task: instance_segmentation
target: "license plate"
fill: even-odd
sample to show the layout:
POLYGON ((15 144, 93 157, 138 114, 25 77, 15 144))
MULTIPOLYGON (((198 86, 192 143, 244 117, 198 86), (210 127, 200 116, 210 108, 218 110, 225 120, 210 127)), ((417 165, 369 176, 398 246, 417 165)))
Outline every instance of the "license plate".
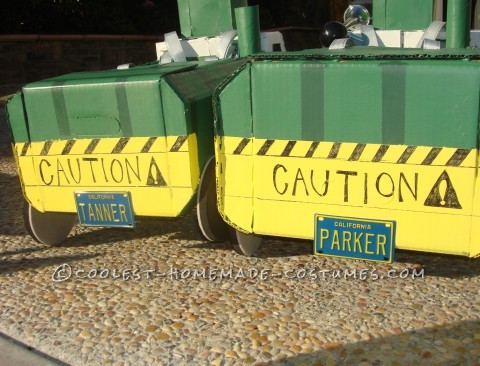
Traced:
POLYGON ((366 260, 391 263, 393 259, 395 244, 395 234, 396 222, 389 220, 378 220, 340 217, 327 215, 315 214, 314 254, 318 255, 322 255, 346 258, 366 260))
POLYGON ((115 227, 123 227, 134 228, 135 224, 130 195, 130 192, 75 192, 75 197, 78 216, 81 225, 90 226, 115 227))

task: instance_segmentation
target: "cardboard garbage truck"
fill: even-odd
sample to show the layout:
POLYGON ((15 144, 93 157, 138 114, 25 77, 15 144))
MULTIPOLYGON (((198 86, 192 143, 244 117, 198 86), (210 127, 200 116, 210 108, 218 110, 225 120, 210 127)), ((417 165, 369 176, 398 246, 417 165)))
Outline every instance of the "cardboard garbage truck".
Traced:
POLYGON ((279 32, 259 33, 258 7, 249 7, 244 0, 178 0, 183 38, 172 32, 157 47, 157 61, 142 66, 121 65, 115 70, 76 73, 28 84, 7 103, 7 114, 25 202, 24 223, 34 239, 52 246, 65 240, 77 220, 84 225, 134 227, 136 218, 143 216, 176 217, 197 203, 197 219, 203 235, 210 240, 231 240, 238 252, 254 256, 266 235, 313 240, 314 254, 391 262, 396 248, 476 257, 480 252, 480 184, 478 180, 478 137, 480 70, 477 31, 470 32, 470 1, 450 0, 447 7, 443 1, 393 0, 373 0, 373 15, 360 5, 348 6, 343 23, 329 21, 320 32, 323 48, 287 53, 279 32))

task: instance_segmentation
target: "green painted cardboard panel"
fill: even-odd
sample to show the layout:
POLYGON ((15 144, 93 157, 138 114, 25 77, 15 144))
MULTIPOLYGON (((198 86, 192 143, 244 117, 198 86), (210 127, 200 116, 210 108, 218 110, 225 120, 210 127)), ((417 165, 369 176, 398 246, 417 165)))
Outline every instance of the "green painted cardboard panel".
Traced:
POLYGON ((415 30, 427 28, 432 21, 433 15, 433 0, 374 0, 372 14, 373 24, 376 28, 390 30, 398 29, 399 30, 415 30))
POLYGON ((254 61, 252 66, 251 83, 252 112, 249 116, 245 107, 238 106, 234 101, 246 98, 249 92, 246 68, 226 85, 220 95, 219 120, 217 124, 217 133, 229 136, 251 137, 247 126, 253 116, 254 137, 266 139, 304 140, 365 143, 452 147, 469 149, 477 147, 480 75, 480 67, 477 62, 452 60, 354 61, 343 62, 327 61, 296 61, 254 61))
POLYGON ((118 79, 113 82, 98 79, 82 85, 68 85, 68 81, 62 85, 53 85, 49 88, 25 88, 24 91, 32 141, 40 141, 52 139, 84 138, 99 137, 160 136, 165 133, 163 126, 161 108, 159 108, 160 94, 157 80, 130 83, 127 79, 118 79))
POLYGON ((182 102, 181 106, 177 103, 173 102, 175 106, 175 116, 165 118, 167 130, 167 134, 175 132, 182 128, 179 124, 185 124, 187 134, 194 132, 197 136, 199 161, 201 167, 209 157, 213 155, 214 138, 213 129, 214 118, 213 114, 212 97, 214 91, 220 83, 246 62, 245 60, 235 60, 229 59, 224 61, 202 63, 199 67, 194 70, 182 73, 171 74, 165 77, 164 81, 175 95, 177 100, 182 102))
POLYGON ((265 62, 254 63, 252 66, 252 78, 251 82, 252 94, 252 105, 254 125, 253 126, 254 136, 261 138, 265 135, 272 139, 280 139, 287 135, 292 139, 302 139, 301 103, 302 97, 302 62, 296 61, 275 63, 265 62))
POLYGON ((203 129, 207 134, 199 133, 200 143, 213 144, 213 116, 211 98, 214 90, 224 79, 246 61, 229 59, 217 62, 193 62, 174 65, 147 65, 124 70, 111 70, 100 72, 71 74, 27 85, 23 90, 30 129, 32 142, 56 139, 107 137, 140 137, 174 135, 183 135, 203 129))
POLYGON ((165 134, 159 86, 159 80, 169 73, 190 70, 198 65, 189 63, 168 66, 151 65, 125 70, 111 70, 99 72, 87 72, 71 74, 30 84, 23 88, 25 103, 30 131, 30 137, 32 141, 41 141, 55 139, 106 137, 160 136, 165 134))
POLYGON ((215 126, 216 133, 222 136, 252 137, 252 120, 250 76, 251 70, 250 64, 246 64, 238 73, 225 84, 217 98, 215 111, 217 115, 215 126))
POLYGON ((234 10, 237 7, 247 6, 247 0, 178 0, 178 4, 181 32, 184 37, 192 37, 216 36, 227 30, 236 28, 234 10))
POLYGON ((163 81, 162 80, 161 85, 162 102, 164 113, 165 128, 167 136, 172 136, 187 135, 191 129, 190 124, 190 119, 188 113, 189 109, 184 107, 184 102, 178 98, 175 92, 167 82, 163 81))
POLYGON ((27 119, 25 114, 23 101, 22 94, 18 92, 7 102, 6 107, 7 117, 7 121, 10 127, 12 142, 16 143, 21 142, 29 142, 27 119))
POLYGON ((477 62, 451 61, 442 61, 438 62, 418 63, 413 67, 409 67, 406 76, 407 93, 405 99, 405 139, 408 144, 413 145, 440 146, 466 148, 473 148, 477 147, 479 108, 480 69, 477 62))
MULTIPOLYGON (((325 68, 324 87, 324 111, 323 115, 324 131, 324 140, 329 141, 337 141, 371 143, 377 143, 382 140, 382 71, 377 62, 360 61, 330 64, 325 68)), ((312 108, 312 104, 304 108, 312 108)), ((323 69, 319 66, 319 72, 323 69)))

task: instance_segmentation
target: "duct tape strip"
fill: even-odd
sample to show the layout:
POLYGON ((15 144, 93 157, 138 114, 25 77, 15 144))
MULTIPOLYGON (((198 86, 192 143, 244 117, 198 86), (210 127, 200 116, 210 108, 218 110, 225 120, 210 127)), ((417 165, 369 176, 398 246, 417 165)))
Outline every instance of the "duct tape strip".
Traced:
POLYGON ((175 31, 173 31, 165 34, 164 38, 168 51, 174 62, 186 62, 186 58, 184 52, 177 34, 175 31))
POLYGON ((235 50, 235 47, 233 43, 235 38, 237 35, 237 31, 232 29, 227 31, 222 34, 218 45, 217 51, 217 55, 219 59, 231 58, 235 50))
POLYGON ((423 44, 423 48, 426 49, 440 49, 441 47, 441 45, 440 41, 433 40, 427 39, 425 39, 423 44))
POLYGON ((427 40, 431 40, 435 41, 438 37, 439 33, 443 30, 445 30, 445 22, 437 21, 433 21, 422 36, 418 42, 415 48, 422 48, 424 45, 424 41, 427 40))
POLYGON ((173 60, 171 56, 168 51, 163 53, 160 59, 160 64, 167 64, 173 62, 173 60))
POLYGON ((374 26, 365 25, 361 24, 360 27, 362 34, 368 41, 367 45, 365 42, 363 43, 368 46, 379 47, 377 35, 373 27, 374 26))
POLYGON ((336 50, 345 49, 346 47, 350 47, 354 45, 353 41, 349 38, 344 38, 340 39, 335 39, 331 44, 329 47, 330 50, 336 50))

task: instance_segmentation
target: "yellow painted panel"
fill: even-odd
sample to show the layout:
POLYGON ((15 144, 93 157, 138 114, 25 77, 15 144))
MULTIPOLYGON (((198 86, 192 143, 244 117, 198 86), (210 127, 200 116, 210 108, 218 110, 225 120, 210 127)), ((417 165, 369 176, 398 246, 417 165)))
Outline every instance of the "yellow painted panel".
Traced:
POLYGON ((320 142, 310 159, 301 154, 316 144, 306 141, 298 141, 294 144, 287 140, 253 140, 253 154, 243 152, 238 155, 224 154, 217 144, 217 160, 223 164, 223 170, 217 169, 220 209, 231 221, 245 231, 260 234, 313 239, 313 218, 315 213, 365 219, 385 219, 397 221, 397 247, 405 249, 474 256, 480 254, 480 222, 480 184, 477 180, 477 151, 449 148, 415 147, 392 145, 341 143, 320 142), (241 182, 242 178, 246 185, 252 179, 253 183, 252 206, 248 206, 249 191, 241 182), (253 159, 253 177, 243 171, 250 168, 253 159), (252 212, 254 213, 252 230, 248 230, 252 212))
POLYGON ((17 158, 17 166, 19 171, 19 175, 22 180, 23 184, 29 185, 33 185, 36 184, 35 170, 34 169, 33 162, 33 158, 28 156, 21 156, 17 158))
MULTIPOLYGON (((69 155, 83 155, 89 146, 92 141, 92 139, 81 139, 77 140, 74 140, 75 142, 72 147, 70 151, 69 155)), ((119 139, 106 139, 105 144, 108 144, 109 147, 110 145, 112 150, 113 148, 118 140, 119 139)), ((112 151, 107 149, 106 153, 110 153, 112 151)), ((40 155, 37 153, 32 153, 32 155, 40 155)))
MULTIPOLYGON (((191 199, 193 193, 191 188, 175 188, 171 189, 167 187, 132 187, 124 189, 112 188, 107 191, 111 192, 126 191, 131 192, 132 204, 135 215, 142 216, 155 216, 174 217, 179 215, 191 199)), ((70 187, 43 187, 41 195, 41 200, 44 204, 43 210, 54 212, 68 212, 72 213, 76 212, 74 193, 75 190, 70 187)), ((102 191, 96 186, 85 186, 79 191, 102 191)), ((27 193, 31 196, 35 196, 35 187, 27 187, 27 193)))
MULTIPOLYGON (((97 154, 109 154, 113 151, 119 140, 119 138, 101 138, 103 139, 99 139, 98 143, 93 151, 97 154)), ((129 141, 125 148, 131 147, 136 144, 132 143, 132 141, 129 141)), ((137 153, 139 152, 141 148, 136 151, 137 153)), ((85 152, 83 151, 78 154, 82 154, 85 152)))
MULTIPOLYGON (((184 187, 191 186, 192 182, 192 178, 191 174, 190 165, 189 152, 177 152, 173 153, 164 154, 162 155, 168 156, 168 168, 164 171, 167 171, 170 177, 171 185, 177 187, 184 187)), ((198 162, 191 162, 196 164, 198 167, 198 162)))
POLYGON ((396 210, 386 210, 375 208, 367 209, 360 207, 348 207, 337 205, 324 205, 286 201, 275 201, 254 199, 254 232, 266 235, 309 239, 313 239, 314 233, 314 213, 347 217, 393 220, 397 221, 397 248, 403 249, 444 253, 449 254, 468 255, 470 243, 470 217, 445 214, 427 214, 420 212, 412 212, 396 210))
POLYGON ((133 154, 141 152, 143 147, 144 147, 148 140, 148 137, 136 137, 134 138, 130 138, 128 142, 122 150, 121 154, 133 154))
POLYGON ((329 154, 332 149, 333 145, 333 143, 331 142, 327 142, 321 141, 323 142, 320 142, 315 152, 312 157, 314 158, 319 157, 321 157, 326 158, 329 154))
POLYGON ((333 204, 355 205, 367 208, 372 207, 427 212, 450 213, 454 215, 472 215, 475 174, 475 168, 427 166, 402 164, 356 162, 344 161, 336 159, 311 159, 288 157, 255 156, 255 170, 254 175, 255 197, 264 199, 333 204))
POLYGON ((198 185, 200 176, 200 170, 198 154, 198 150, 197 139, 195 134, 188 135, 189 156, 190 176, 190 180, 189 184, 195 191, 198 185))
POLYGON ((169 150, 167 150, 167 138, 161 137, 90 139, 36 142, 27 150, 24 144, 17 144, 14 149, 18 163, 20 176, 26 197, 39 211, 75 212, 73 196, 74 191, 128 191, 132 193, 132 199, 135 203, 135 214, 140 215, 165 216, 176 216, 181 212, 192 198, 198 182, 199 171, 197 153, 196 136, 174 136, 168 137, 169 150), (195 151, 188 151, 189 146, 195 151))
MULTIPOLYGON (((171 151, 172 147, 173 148, 177 141, 179 137, 184 137, 182 136, 168 136, 166 137, 167 145, 167 150, 171 151)), ((189 150, 189 148, 188 139, 186 139, 181 145, 179 149, 177 151, 181 152, 185 152, 189 150)))
POLYGON ((53 141, 51 145, 50 146, 48 154, 51 155, 60 155, 65 147, 65 146, 67 142, 63 140, 64 141, 53 141))
POLYGON ((253 177, 253 160, 250 156, 234 155, 227 155, 225 158, 222 169, 225 181, 224 187, 224 194, 229 196, 252 197, 253 185, 252 187, 253 177))
POLYGON ((33 142, 30 144, 30 148, 29 151, 30 155, 40 155, 45 143, 43 142, 33 142))
POLYGON ((253 211, 252 198, 236 197, 224 196, 224 210, 223 212, 225 221, 240 230, 247 232, 252 232, 252 219, 253 211))
POLYGON ((242 155, 248 155, 252 154, 253 148, 253 143, 251 139, 247 139, 236 137, 229 137, 225 138, 220 136, 215 136, 216 146, 221 146, 222 151, 226 154, 233 154, 234 152, 239 146, 243 141, 245 145, 242 150, 242 155))
POLYGON ((473 216, 472 218, 471 231, 471 235, 470 256, 472 257, 476 257, 480 256, 480 217, 478 216, 473 216))
POLYGON ((160 177, 164 178, 166 185, 170 185, 165 174, 168 170, 168 166, 166 154, 101 154, 78 156, 65 155, 55 156, 33 156, 33 162, 37 179, 37 183, 41 186, 70 186, 74 187, 87 186, 105 187, 162 185, 160 177), (153 182, 149 183, 150 177, 153 177, 153 182))
POLYGON ((163 137, 157 137, 153 143, 149 151, 153 153, 166 152, 168 151, 167 145, 167 141, 166 137, 162 136, 163 137))
POLYGON ((357 144, 351 143, 344 143, 343 142, 342 147, 339 151, 336 159, 339 160, 348 160, 352 154, 357 144))

